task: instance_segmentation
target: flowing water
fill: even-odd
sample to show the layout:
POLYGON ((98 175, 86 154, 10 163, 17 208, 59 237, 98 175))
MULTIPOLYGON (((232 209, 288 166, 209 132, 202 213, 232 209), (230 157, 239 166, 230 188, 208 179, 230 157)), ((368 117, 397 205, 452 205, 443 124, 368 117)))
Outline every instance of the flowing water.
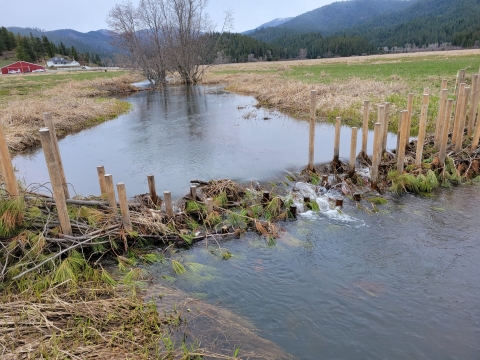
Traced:
MULTIPOLYGON (((285 230, 275 244, 253 234, 219 243, 234 255, 228 260, 223 260, 216 250, 218 246, 212 239, 174 255, 189 271, 183 275, 174 275, 169 267, 154 264, 147 269, 154 277, 151 289, 158 291, 164 286, 172 286, 205 303, 239 316, 229 323, 249 323, 264 343, 243 331, 237 331, 235 346, 240 346, 240 355, 255 344, 269 350, 272 358, 290 358, 279 354, 279 348, 299 359, 480 359, 480 238, 478 227, 480 208, 477 201, 480 187, 476 185, 442 190, 429 199, 408 195, 392 198, 375 213, 370 203, 362 202, 362 208, 347 200, 342 210, 333 208, 323 195, 303 184, 290 184, 300 191, 316 197, 321 212, 302 212, 296 221, 281 224, 285 230)), ((306 164, 308 145, 308 123, 296 121, 279 113, 256 108, 254 99, 227 93, 218 88, 191 88, 173 87, 164 92, 144 92, 125 98, 133 104, 132 113, 62 140, 60 146, 68 179, 80 194, 98 194, 95 166, 104 165, 116 182, 124 180, 130 195, 147 191, 146 174, 156 174, 158 191, 171 190, 178 197, 187 192, 190 179, 232 178, 241 181, 257 180, 265 181, 282 176, 285 170, 298 170, 306 164)), ((14 158, 15 164, 28 184, 48 181, 42 152, 38 151, 28 156, 14 158)), ((332 157, 333 126, 317 124, 316 162, 329 161, 332 157)), ((350 132, 345 126, 342 130, 341 156, 348 157, 350 132)), ((207 315, 212 322, 218 315, 207 315)), ((198 325, 205 330, 208 323, 198 325)))

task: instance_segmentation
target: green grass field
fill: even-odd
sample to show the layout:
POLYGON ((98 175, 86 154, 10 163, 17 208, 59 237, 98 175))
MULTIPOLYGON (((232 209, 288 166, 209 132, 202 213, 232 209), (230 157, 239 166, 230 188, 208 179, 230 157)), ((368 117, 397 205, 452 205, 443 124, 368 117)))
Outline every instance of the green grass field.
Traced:
MULTIPOLYGON (((478 73, 480 66, 480 56, 455 56, 449 57, 447 53, 446 56, 426 56, 407 58, 381 58, 381 57, 363 62, 350 64, 343 62, 309 66, 292 66, 290 71, 284 72, 285 78, 294 79, 307 83, 318 82, 328 84, 337 81, 344 81, 354 77, 371 80, 384 81, 404 81, 409 85, 410 91, 416 92, 423 91, 423 88, 428 87, 433 90, 440 89, 441 79, 446 79, 450 82, 455 79, 458 70, 465 69, 468 74, 478 73)), ((467 81, 471 80, 470 76, 467 81)))

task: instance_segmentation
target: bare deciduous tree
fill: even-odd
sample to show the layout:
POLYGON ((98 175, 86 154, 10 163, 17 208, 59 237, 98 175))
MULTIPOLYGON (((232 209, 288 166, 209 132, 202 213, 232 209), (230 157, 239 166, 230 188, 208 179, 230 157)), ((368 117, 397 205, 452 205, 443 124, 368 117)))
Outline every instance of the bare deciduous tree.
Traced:
MULTIPOLYGON (((137 9, 129 2, 116 6, 111 10, 107 19, 110 29, 116 33, 116 42, 119 47, 130 53, 138 64, 143 70, 148 79, 157 84, 165 82, 167 71, 179 75, 185 84, 195 84, 200 80, 212 56, 216 51, 216 44, 212 44, 213 25, 205 11, 209 0, 141 0, 137 9)), ((231 23, 231 13, 226 13, 223 31, 231 23)))

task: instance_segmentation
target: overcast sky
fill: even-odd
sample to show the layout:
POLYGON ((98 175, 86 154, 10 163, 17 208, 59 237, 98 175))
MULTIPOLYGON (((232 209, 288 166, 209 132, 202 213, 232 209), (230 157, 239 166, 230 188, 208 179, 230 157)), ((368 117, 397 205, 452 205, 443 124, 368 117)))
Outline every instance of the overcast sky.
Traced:
MULTIPOLYGON (((108 28, 104 20, 114 4, 123 2, 116 0, 100 0, 62 1, 48 2, 35 0, 23 0, 18 2, 10 2, 1 7, 0 14, 0 26, 36 27, 44 30, 71 29, 84 32, 108 28)), ((296 16, 338 0, 210 0, 208 12, 213 21, 221 27, 225 10, 230 9, 234 12, 234 32, 241 32, 252 29, 272 19, 296 16)), ((139 0, 133 0, 133 4, 137 4, 139 0)))

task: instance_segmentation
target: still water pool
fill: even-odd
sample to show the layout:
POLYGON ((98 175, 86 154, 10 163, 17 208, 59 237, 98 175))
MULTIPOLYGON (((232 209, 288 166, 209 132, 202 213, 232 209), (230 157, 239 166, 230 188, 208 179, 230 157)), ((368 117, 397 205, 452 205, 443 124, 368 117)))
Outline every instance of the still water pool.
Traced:
MULTIPOLYGON (((146 176, 154 173, 158 192, 171 191, 176 199, 188 193, 189 183, 192 179, 207 180, 218 178, 228 178, 238 181, 267 181, 282 175, 286 169, 294 170, 306 165, 308 158, 308 122, 295 120, 278 112, 255 108, 256 102, 252 97, 236 95, 223 91, 221 87, 169 87, 165 91, 141 92, 123 99, 132 104, 133 110, 129 113, 95 127, 67 137, 59 142, 67 179, 72 188, 71 192, 85 196, 99 194, 96 167, 104 164, 107 173, 112 174, 114 182, 125 182, 128 196, 133 196, 148 191, 146 176)), ((13 161, 21 177, 27 185, 48 183, 49 179, 42 150, 38 150, 28 155, 15 157, 13 161)), ((316 130, 316 162, 330 161, 333 157, 333 140, 334 128, 331 124, 318 123, 316 130)), ((341 135, 341 156, 348 159, 351 133, 350 127, 343 127, 341 135)), ((395 136, 389 136, 389 143, 395 147, 395 136)))

